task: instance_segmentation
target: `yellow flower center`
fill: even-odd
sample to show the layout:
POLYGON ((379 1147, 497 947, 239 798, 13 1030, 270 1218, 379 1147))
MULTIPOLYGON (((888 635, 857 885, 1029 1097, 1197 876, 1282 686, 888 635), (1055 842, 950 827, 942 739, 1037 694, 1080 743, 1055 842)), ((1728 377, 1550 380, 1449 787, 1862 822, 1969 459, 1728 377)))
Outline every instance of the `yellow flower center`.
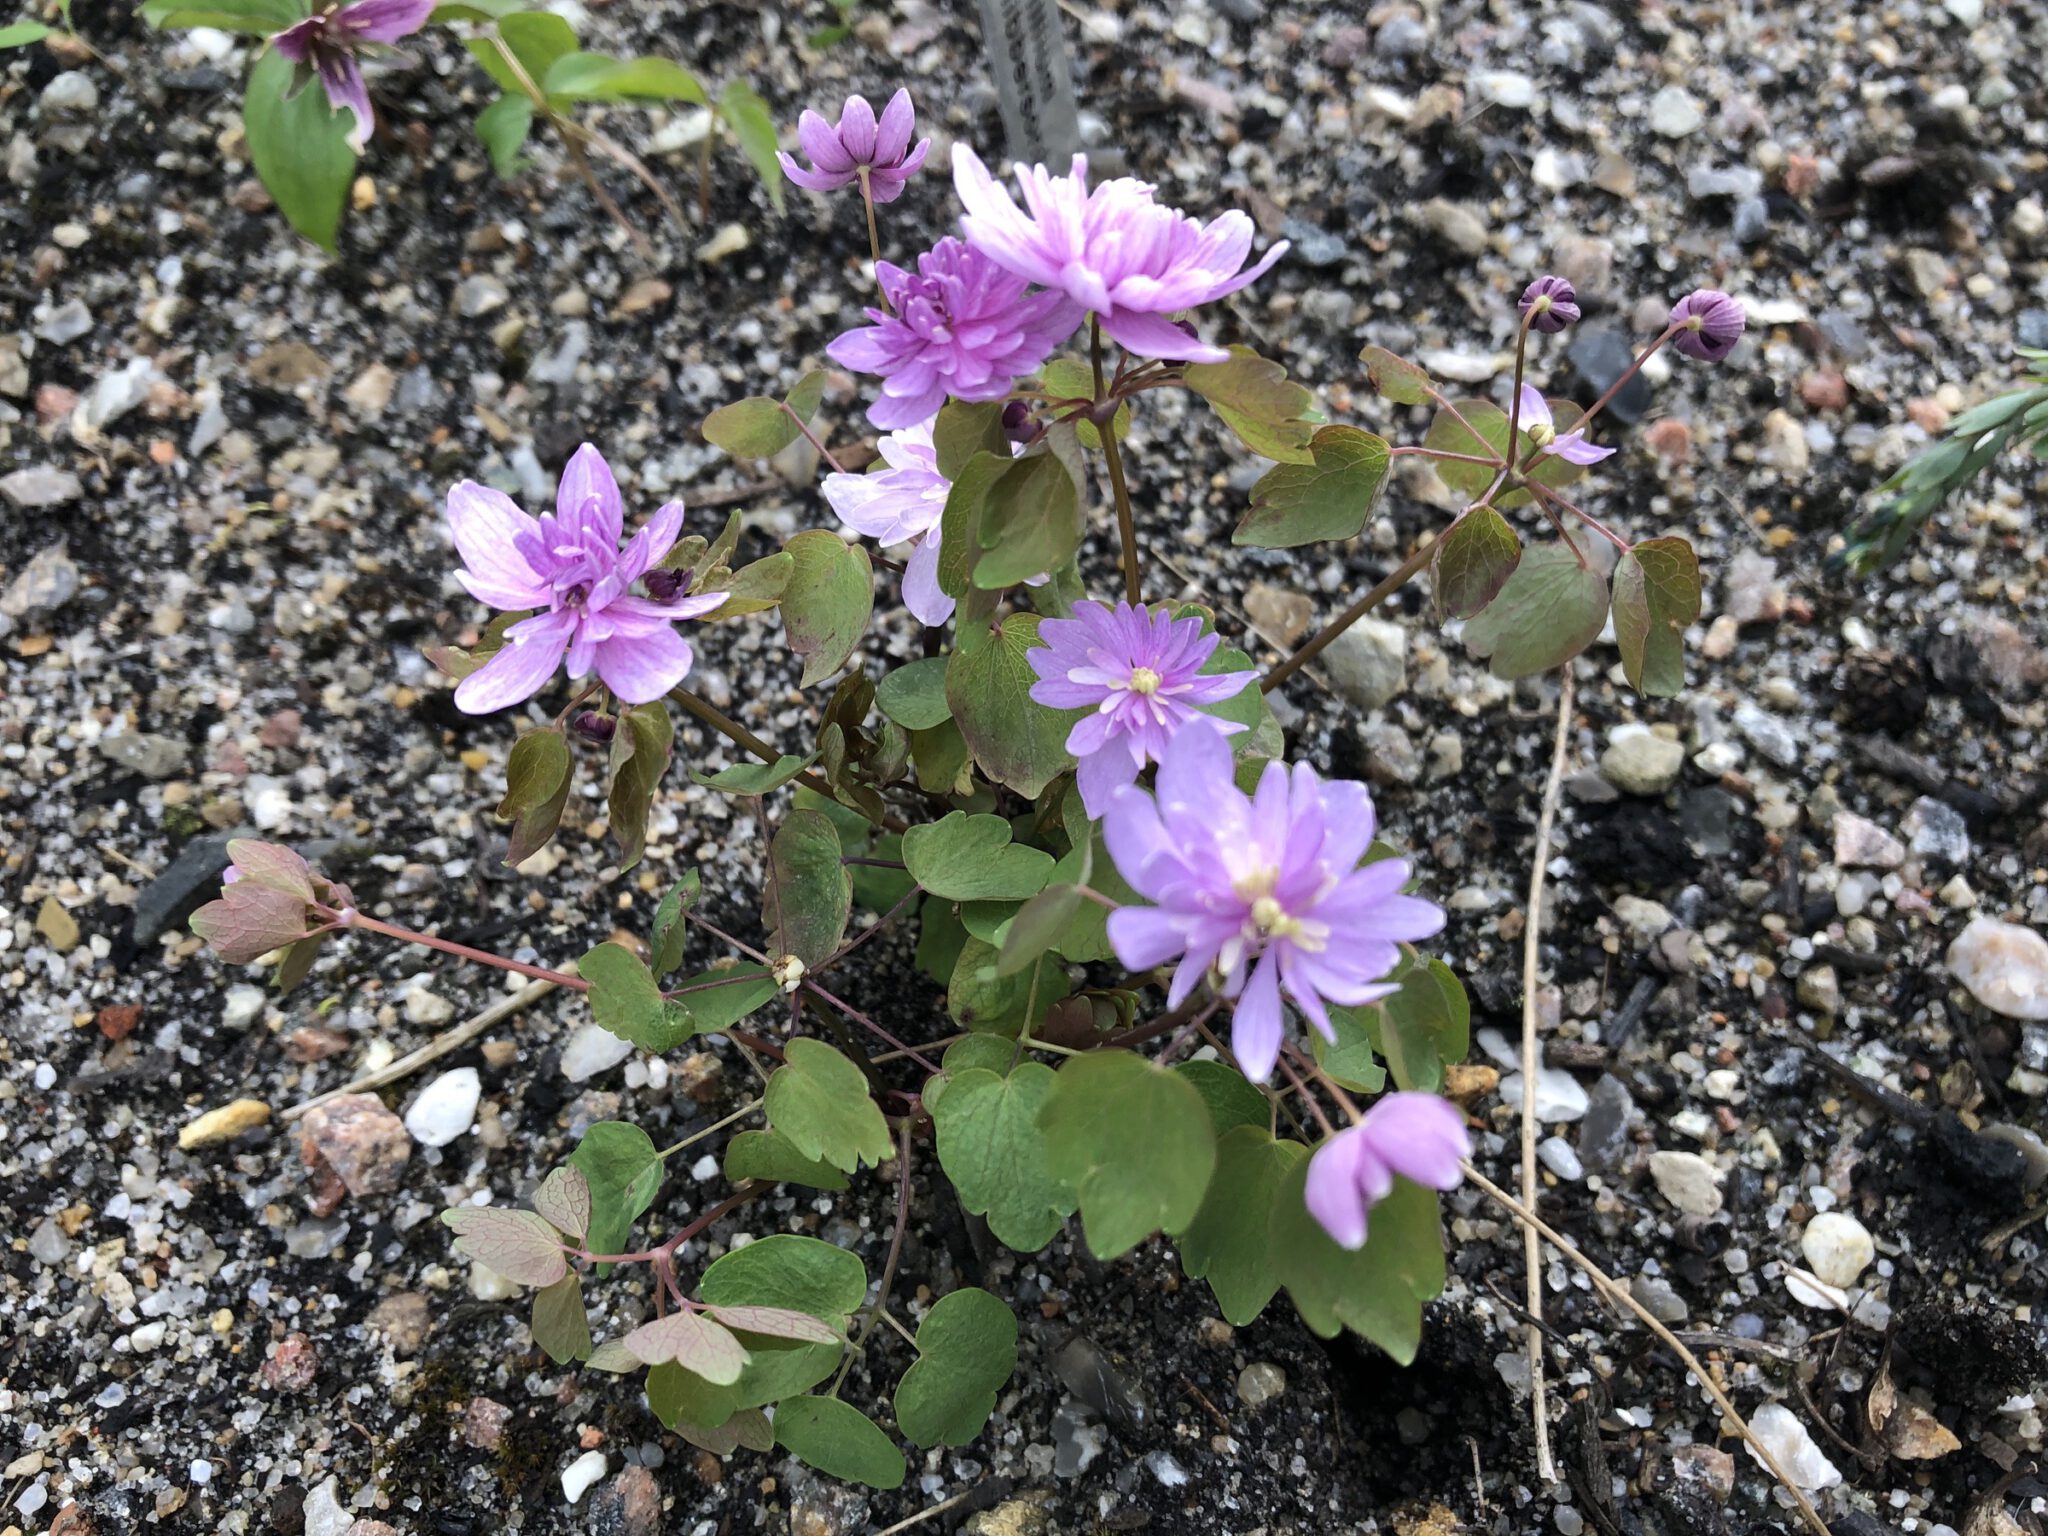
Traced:
POLYGON ((1148 667, 1139 666, 1133 669, 1128 684, 1130 691, 1142 695, 1152 695, 1159 689, 1162 679, 1156 671, 1148 667))
POLYGON ((1546 446, 1556 438, 1554 425, 1546 423, 1531 423, 1525 428, 1526 434, 1533 444, 1538 447, 1546 446))
POLYGON ((1253 901, 1251 911, 1252 920, 1257 929, 1266 936, 1276 938, 1294 937, 1302 932, 1302 925, 1299 920, 1287 914, 1278 901, 1272 895, 1261 895, 1253 901))

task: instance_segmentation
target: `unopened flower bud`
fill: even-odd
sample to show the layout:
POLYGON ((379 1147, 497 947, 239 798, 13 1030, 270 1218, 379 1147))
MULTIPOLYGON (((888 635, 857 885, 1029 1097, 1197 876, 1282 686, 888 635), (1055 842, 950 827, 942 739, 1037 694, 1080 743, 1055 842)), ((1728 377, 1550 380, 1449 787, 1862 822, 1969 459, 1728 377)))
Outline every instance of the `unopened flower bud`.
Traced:
POLYGON ((770 969, 770 977, 785 994, 792 994, 801 986, 806 969, 802 960, 794 954, 785 954, 773 963, 770 969))
POLYGON ((572 729, 581 737, 594 743, 603 744, 609 743, 616 733, 617 723, 616 718, 591 710, 586 710, 577 714, 572 721, 572 729))
POLYGON ((1580 318, 1582 313, 1574 286, 1567 279, 1554 275, 1545 275, 1528 284, 1519 302, 1519 310, 1528 320, 1532 329, 1548 334, 1558 333, 1580 318))
POLYGON ((1702 288, 1687 295, 1672 308, 1669 324, 1679 328, 1671 343, 1682 353, 1703 361, 1719 362, 1731 354, 1744 332, 1746 318, 1740 303, 1722 291, 1702 288))
POLYGON ((1001 419, 1002 429, 1007 440, 1013 443, 1029 443, 1036 440, 1042 430, 1033 415, 1030 403, 1019 400, 1009 402, 1005 405, 1001 419))
POLYGON ((643 579, 650 596, 661 603, 670 601, 687 590, 688 576, 686 572, 663 569, 647 571, 643 579))

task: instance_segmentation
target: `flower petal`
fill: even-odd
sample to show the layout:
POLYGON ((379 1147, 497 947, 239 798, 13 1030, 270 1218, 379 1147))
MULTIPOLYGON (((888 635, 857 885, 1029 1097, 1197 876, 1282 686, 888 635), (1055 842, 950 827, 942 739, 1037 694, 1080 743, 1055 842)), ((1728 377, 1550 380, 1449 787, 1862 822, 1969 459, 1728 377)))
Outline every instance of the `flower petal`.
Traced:
POLYGON ((578 617, 572 612, 565 611, 522 622, 509 630, 505 645, 477 671, 461 681, 453 694, 458 708, 469 714, 489 714, 530 698, 549 682, 561 662, 578 617))
POLYGON ((670 627, 649 635, 613 638, 600 643, 595 650, 595 665, 599 678, 626 704, 643 704, 659 699, 688 676, 693 660, 692 646, 670 627))
POLYGON ((604 457, 595 446, 587 442, 580 446, 563 470, 556 496, 556 515, 569 529, 588 528, 609 547, 616 548, 623 532, 623 502, 618 485, 604 457))
POLYGON ((513 610, 544 605, 550 600, 551 588, 537 576, 514 546, 520 535, 538 536, 538 523, 502 493, 473 481, 460 482, 448 492, 446 515, 454 544, 467 569, 457 576, 471 593, 492 607, 513 610))

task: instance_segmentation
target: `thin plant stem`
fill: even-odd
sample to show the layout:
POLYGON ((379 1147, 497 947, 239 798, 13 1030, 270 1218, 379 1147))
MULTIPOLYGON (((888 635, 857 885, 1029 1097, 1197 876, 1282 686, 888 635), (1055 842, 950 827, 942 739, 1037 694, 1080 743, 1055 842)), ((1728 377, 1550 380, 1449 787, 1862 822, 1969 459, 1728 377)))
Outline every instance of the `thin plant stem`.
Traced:
POLYGON ((777 401, 778 406, 792 421, 825 461, 836 472, 845 473, 843 466, 814 433, 804 419, 790 407, 786 401, 777 401))
POLYGON ((882 286, 879 271, 881 261, 875 201, 873 197, 870 166, 862 165, 858 168, 859 184, 865 213, 871 260, 881 306, 885 313, 892 313, 893 309, 886 291, 882 286))
POLYGON ((1570 513, 1625 553, 1632 547, 1629 542, 1598 519, 1585 512, 1573 503, 1539 482, 1532 479, 1525 482, 1528 488, 1546 505, 1545 510, 1555 507, 1570 513))
POLYGON ((372 932, 403 941, 442 951, 486 966, 509 971, 578 991, 588 991, 591 983, 575 975, 525 963, 432 935, 408 929, 357 912, 344 928, 372 932))
POLYGON ((1422 456, 1434 461, 1471 463, 1496 468, 1498 460, 1477 455, 1465 454, 1432 448, 1421 445, 1402 445, 1393 447, 1389 451, 1389 456, 1422 456))
POLYGON ((747 1187, 699 1216, 671 1237, 655 1247, 628 1254, 593 1254, 577 1247, 570 1247, 566 1250, 589 1263, 621 1263, 654 1262, 669 1258, 686 1242, 708 1228, 718 1220, 766 1192, 770 1185, 763 1183, 750 1183, 747 1187))
MULTIPOLYGON (((1555 822, 1564 767, 1568 754, 1574 695, 1574 676, 1569 662, 1561 670, 1558 716, 1551 759, 1537 823, 1523 942, 1521 1071, 1520 1188, 1522 1200, 1534 1211, 1539 1201, 1536 1146, 1536 1087, 1539 1062, 1537 994, 1541 921, 1551 833, 1555 822)), ((1542 1267, 1539 1240, 1533 1228, 1524 1227, 1527 1326, 1525 1340, 1530 1375, 1531 1403, 1539 1476, 1547 1483, 1556 1483, 1557 1474, 1550 1446, 1544 1358, 1542 1267)))
POLYGON ((1535 313, 1533 309, 1524 314, 1518 329, 1512 391, 1510 399, 1507 451, 1510 459, 1517 457, 1520 425, 1521 398, 1530 323, 1535 313))
MULTIPOLYGON (((1133 510, 1112 418, 1097 428, 1111 485, 1121 544, 1126 599, 1134 607, 1142 602, 1142 585, 1133 510)), ((1098 316, 1091 315, 1091 356, 1096 403, 1106 402, 1109 398, 1105 379, 1100 321, 1098 316)))
POLYGON ((1429 561, 1435 547, 1433 543, 1420 546, 1392 572, 1326 626, 1301 648, 1269 670, 1259 683, 1262 692, 1271 692, 1408 581, 1429 561))
POLYGON ((761 1109, 763 1101, 757 1098, 751 1101, 740 1109, 657 1153, 657 1157, 663 1160, 728 1126, 749 1117, 761 1109))
MULTIPOLYGON (((723 735, 762 762, 772 764, 778 762, 783 755, 767 742, 690 690, 679 685, 670 690, 668 697, 699 721, 723 735)), ((829 784, 812 770, 806 769, 795 775, 796 781, 829 799, 836 799, 829 784)), ((879 820, 869 814, 868 819, 888 831, 901 832, 907 829, 907 824, 885 813, 879 820)))
POLYGON ((1569 1261, 1583 1271, 1608 1300, 1635 1315, 1663 1344, 1670 1348, 1769 1471, 1790 1495, 1814 1536, 1830 1536, 1829 1529, 1803 1491, 1786 1474, 1767 1445, 1762 1442, 1693 1352, 1624 1287, 1617 1283, 1569 1241, 1479 1172, 1469 1161, 1461 1165, 1466 1178, 1518 1221, 1551 1243, 1569 1261))
POLYGON ((904 1246, 912 1184, 911 1146, 912 1120, 905 1116, 898 1129, 897 1164, 898 1192, 894 1226, 890 1245, 874 1302, 870 1304, 858 1335, 851 1342, 828 1396, 836 1396, 856 1358, 885 1310, 904 1246))
POLYGON ((1278 1063, 1303 1102, 1307 1105, 1326 1136, 1334 1135, 1336 1130, 1318 1099, 1310 1092, 1307 1084, 1296 1070, 1291 1061, 1283 1054, 1278 1063))
POLYGON ((1490 444, 1483 434, 1479 432, 1449 398, 1432 387, 1425 385, 1432 400, 1462 426, 1473 439, 1487 449, 1487 455, 1482 457, 1480 461, 1495 466, 1505 467, 1507 461, 1493 451, 1490 444))
POLYGON ((1654 340, 1604 392, 1574 425, 1574 430, 1584 430, 1640 370, 1647 361, 1683 328, 1674 324, 1654 340))

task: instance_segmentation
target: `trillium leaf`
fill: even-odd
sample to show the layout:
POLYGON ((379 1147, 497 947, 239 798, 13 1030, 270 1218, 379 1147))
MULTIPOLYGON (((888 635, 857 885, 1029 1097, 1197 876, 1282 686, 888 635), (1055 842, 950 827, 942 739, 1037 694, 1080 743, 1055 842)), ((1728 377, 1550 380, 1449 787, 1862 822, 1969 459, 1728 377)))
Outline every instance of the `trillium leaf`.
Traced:
POLYGON ((732 1138, 726 1149, 723 1169, 726 1179, 736 1182, 749 1179, 794 1184, 835 1192, 849 1188, 847 1178, 824 1160, 805 1157, 782 1134, 772 1131, 745 1131, 732 1138))
POLYGON ((464 1206, 442 1212, 442 1221, 457 1233, 455 1247, 475 1262, 516 1283, 541 1287, 552 1285, 568 1272, 560 1237, 552 1225, 536 1212, 509 1208, 464 1206))
POLYGON ((795 535, 784 547, 795 563, 779 606, 790 648, 805 662, 799 685, 807 687, 840 670, 865 634, 873 607, 872 566, 867 552, 827 530, 811 530, 795 535))
POLYGON ((636 866, 643 852, 653 800, 671 759, 674 726, 662 702, 657 701, 625 710, 620 715, 610 750, 607 800, 609 827, 623 854, 622 872, 636 866))
POLYGON ((534 1341, 557 1365, 589 1359, 594 1349, 578 1275, 570 1273, 535 1294, 530 1328, 534 1341))
POLYGON ((1233 545, 1265 548, 1290 548, 1315 542, 1348 539, 1361 532, 1386 481, 1391 460, 1389 445, 1376 435, 1339 424, 1318 429, 1310 443, 1311 463, 1285 462, 1277 465, 1252 488, 1251 506, 1232 535, 1233 545))
POLYGON ((1432 386, 1427 373, 1417 365, 1377 345, 1366 347, 1359 356, 1366 366, 1368 381, 1380 396, 1398 404, 1413 405, 1425 403, 1432 398, 1432 386))
POLYGON ((244 100, 244 128, 252 165, 280 211, 296 231, 327 250, 335 249, 338 230, 357 159, 347 139, 355 124, 354 114, 332 110, 323 90, 314 84, 295 92, 296 67, 275 49, 264 49, 251 72, 244 100))
MULTIPOLYGON (((585 1244, 587 1251, 602 1254, 621 1252, 635 1221, 652 1205, 661 1184, 662 1161, 650 1138, 638 1127, 624 1122, 606 1121, 590 1126, 569 1158, 569 1164, 583 1173, 590 1192, 591 1214, 585 1244)), ((608 1272, 610 1265, 598 1265, 598 1273, 608 1272)))
POLYGON ((851 913, 852 880, 844 864, 839 832, 830 818, 820 811, 798 809, 789 813, 771 841, 769 884, 764 893, 764 920, 770 928, 770 947, 778 954, 795 954, 809 970, 819 967, 838 947, 851 913))
POLYGON ((1674 696, 1684 688, 1683 631, 1700 617, 1701 581, 1697 555, 1683 538, 1667 537, 1640 542, 1621 557, 1613 576, 1612 616, 1625 674, 1630 684, 1648 696, 1674 696))
POLYGON ((558 57, 540 82, 543 93, 553 101, 656 101, 706 105, 709 101, 698 78, 682 67, 664 58, 645 57, 623 60, 602 54, 576 51, 558 57))
POLYGON ((642 1362, 651 1365, 673 1362, 715 1386, 736 1384, 750 1357, 748 1351, 726 1327, 704 1314, 680 1310, 635 1328, 622 1342, 642 1362))
POLYGON ((592 1213, 592 1195, 588 1180, 581 1170, 572 1165, 564 1165, 551 1171, 534 1193, 535 1211, 561 1232, 580 1240, 588 1234, 592 1213))
POLYGON ((777 1442, 806 1464, 830 1476, 886 1491, 900 1487, 907 1473, 906 1461, 897 1446, 872 1420, 834 1397, 801 1396, 778 1405, 773 1425, 777 1442))
POLYGON ((526 163, 522 152, 529 137, 536 110, 532 99, 521 93, 508 93, 500 96, 477 115, 475 123, 477 135, 489 154, 495 174, 503 181, 518 174, 526 163))
POLYGON ((608 941, 593 947, 579 961, 579 973, 589 984, 588 995, 594 1020, 605 1030, 654 1055, 669 1050, 702 1032, 688 1007, 662 998, 660 987, 646 964, 620 943, 608 941))
POLYGON ((1284 368, 1245 346, 1235 346, 1225 363, 1187 365, 1182 371, 1183 382, 1203 397, 1252 452, 1281 462, 1307 464, 1314 462, 1309 442, 1320 419, 1311 391, 1287 379, 1284 368))
POLYGON ((1260 1314, 1281 1285, 1280 1268, 1271 1235, 1271 1216, 1278 1189, 1297 1163, 1306 1160, 1309 1150, 1298 1142, 1275 1139, 1263 1124, 1239 1124, 1223 1132, 1218 1141, 1216 1168, 1194 1220, 1175 1240, 1187 1276, 1208 1281, 1226 1321, 1242 1327, 1260 1314))
MULTIPOLYGON (((973 1041, 962 1041, 946 1055, 947 1081, 943 1095, 928 1104, 933 1117, 938 1158, 966 1210, 988 1218, 990 1229, 1001 1242, 1021 1252, 1037 1252, 1050 1242, 1076 1207, 1073 1193, 1052 1173, 1046 1134, 1038 1121, 1055 1088, 1056 1073, 1041 1063, 1027 1060, 1004 1074, 964 1058, 956 1068, 955 1053, 973 1041)), ((997 1042, 1007 1058, 1015 1049, 1006 1042, 997 1042)))
POLYGON ((518 10, 496 18, 494 33, 466 39, 464 46, 493 80, 508 94, 527 95, 528 81, 536 85, 545 80, 558 60, 577 51, 576 32, 563 17, 547 11, 518 10), (517 69, 504 57, 507 51, 517 63, 517 69))
POLYGON ((912 826, 903 836, 903 858, 912 877, 929 893, 957 901, 1023 900, 1041 891, 1056 862, 1044 851, 1014 844, 1010 824, 999 816, 954 811, 938 822, 912 826))
POLYGON ((527 732, 516 741, 507 760, 507 788, 496 814, 513 821, 504 863, 516 867, 537 852, 555 835, 568 798, 573 777, 573 760, 564 732, 554 726, 527 732))
POLYGON ((1018 1324, 1010 1308, 994 1294, 977 1288, 964 1288, 942 1297, 921 1322, 915 1339, 919 1357, 902 1378, 893 1397, 897 1423, 903 1434, 920 1447, 969 1445, 978 1437, 1017 1364, 1018 1324))
POLYGON ((884 715, 908 730, 927 730, 938 726, 951 719, 951 710, 945 699, 946 657, 935 656, 908 663, 885 674, 877 685, 876 702, 884 715))
POLYGON ((789 1042, 784 1064, 770 1076, 763 1100, 769 1124, 804 1157, 821 1160, 850 1174, 863 1160, 876 1167, 893 1155, 893 1145, 885 1119, 869 1094, 867 1081, 856 1065, 824 1042, 800 1037, 789 1042))
POLYGON ((769 106, 747 81, 735 79, 727 84, 718 101, 718 113, 732 131, 744 154, 756 171, 775 211, 780 215, 785 207, 783 175, 777 154, 777 135, 769 106))
POLYGON ((946 695, 953 719, 983 775, 1034 801, 1052 779, 1075 764, 1064 743, 1083 710, 1051 711, 1028 696, 1037 679, 1024 654, 1038 643, 1039 615, 1012 612, 997 629, 985 624, 963 624, 947 672, 946 695))
POLYGON ((656 977, 666 976, 680 964, 684 954, 689 930, 684 917, 694 906, 701 892, 701 878, 696 870, 689 870, 671 887, 657 907, 649 942, 649 968, 656 977))
MULTIPOLYGON (((1099 1258, 1110 1259, 1129 1251, 1157 1230, 1180 1231, 1196 1216, 1215 1161, 1215 1139, 1200 1093, 1185 1079, 1125 1050, 1101 1050, 1067 1060, 1040 1115, 1052 1176, 1077 1192, 1088 1247, 1099 1258)), ((958 1091, 957 1082, 946 1096, 949 1102, 958 1091)))
POLYGON ((1309 1158, 1301 1157, 1276 1180, 1270 1206, 1270 1245, 1283 1283, 1306 1325, 1325 1339, 1347 1327, 1374 1343, 1403 1365, 1412 1362, 1419 1346, 1423 1304, 1442 1293, 1446 1274, 1436 1194, 1400 1178, 1391 1193, 1371 1208, 1367 1244, 1354 1254, 1338 1246, 1307 1211, 1304 1194, 1309 1158))
POLYGON ((797 777, 817 761, 817 753, 807 756, 783 755, 772 763, 747 762, 733 765, 713 773, 691 772, 691 777, 696 783, 728 793, 750 796, 766 795, 797 777))
POLYGON ((1495 599, 1511 577, 1523 556, 1520 541, 1511 525, 1491 506, 1474 507, 1464 512, 1438 542, 1431 559, 1432 586, 1439 623, 1447 619, 1472 617, 1495 599))
POLYGON ((1580 653, 1598 637, 1607 617, 1609 599, 1606 579, 1567 542, 1555 541, 1527 550, 1496 598, 1467 622, 1463 639, 1474 656, 1489 658, 1494 676, 1511 680, 1554 669, 1580 653))

